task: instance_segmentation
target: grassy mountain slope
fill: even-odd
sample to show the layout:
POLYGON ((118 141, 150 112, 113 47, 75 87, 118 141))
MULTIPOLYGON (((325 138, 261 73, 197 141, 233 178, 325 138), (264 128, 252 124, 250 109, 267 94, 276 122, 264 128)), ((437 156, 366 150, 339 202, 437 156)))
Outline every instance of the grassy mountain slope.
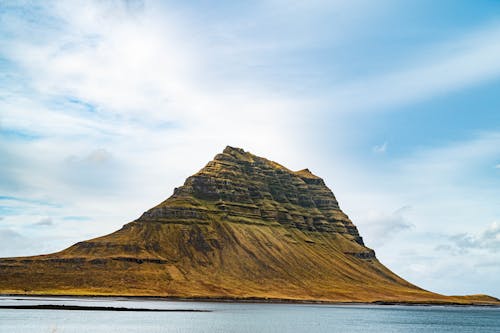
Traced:
POLYGON ((482 295, 448 297, 423 290, 407 282, 389 270, 378 261, 373 250, 366 247, 356 228, 345 214, 341 211, 333 194, 320 178, 305 170, 294 172, 274 162, 256 156, 237 148, 228 147, 200 171, 186 180, 185 185, 175 190, 173 196, 146 212, 138 219, 109 235, 78 243, 58 253, 40 256, 0 259, 0 292, 21 294, 123 295, 210 298, 249 298, 354 302, 375 302, 495 303, 499 300, 482 295))

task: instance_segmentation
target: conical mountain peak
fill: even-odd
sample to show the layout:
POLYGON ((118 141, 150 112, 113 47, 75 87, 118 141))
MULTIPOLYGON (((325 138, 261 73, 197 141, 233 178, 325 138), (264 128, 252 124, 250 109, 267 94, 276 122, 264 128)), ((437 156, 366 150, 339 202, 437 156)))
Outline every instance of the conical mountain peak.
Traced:
POLYGON ((340 209, 337 201, 331 190, 327 187, 322 179, 314 175, 307 169, 295 172, 277 163, 252 154, 241 149, 228 146, 201 170, 186 180, 183 186, 176 189, 173 196, 144 214, 140 220, 162 219, 172 221, 181 217, 187 221, 204 219, 208 221, 212 218, 220 219, 234 223, 278 224, 288 228, 295 228, 302 230, 335 233, 363 246, 363 242, 356 228, 347 216, 340 209))

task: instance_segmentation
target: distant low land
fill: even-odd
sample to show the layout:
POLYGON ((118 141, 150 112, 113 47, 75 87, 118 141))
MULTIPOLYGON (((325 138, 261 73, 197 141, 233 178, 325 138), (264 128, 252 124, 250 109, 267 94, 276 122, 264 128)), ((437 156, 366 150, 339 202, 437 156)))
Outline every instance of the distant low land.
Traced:
POLYGON ((211 312, 208 310, 186 309, 159 309, 137 308, 115 307, 93 306, 62 305, 52 304, 45 304, 41 305, 0 305, 0 309, 21 309, 44 310, 58 310, 97 311, 104 311, 137 312, 211 312))
MULTIPOLYGON (((0 294, 0 297, 22 297, 23 300, 44 300, 48 297, 57 301, 66 300, 84 300, 88 299, 93 300, 125 300, 138 302, 159 301, 184 303, 182 302, 198 302, 235 303, 250 303, 281 304, 315 304, 356 306, 369 305, 374 305, 389 306, 393 305, 406 306, 460 306, 500 307, 500 300, 494 297, 480 294, 476 295, 458 296, 447 296, 445 297, 456 298, 459 302, 453 302, 448 299, 444 301, 431 301, 415 302, 393 301, 354 302, 323 301, 325 300, 307 300, 267 298, 256 298, 252 297, 246 298, 225 297, 213 298, 194 297, 192 298, 168 296, 135 296, 105 295, 75 295, 71 294, 67 295, 57 294, 0 294)), ((31 306, 42 309, 44 305, 32 305, 28 306, 18 306, 26 308, 31 306)), ((129 309, 134 310, 138 308, 119 307, 118 309, 129 309)), ((49 305, 47 306, 64 307, 64 305, 49 305)), ((4 306, 0 305, 0 308, 10 308, 10 306, 4 306)), ((183 309, 175 310, 178 311, 184 311, 183 309)), ((96 307, 87 307, 91 309, 96 307)), ((150 309, 144 309, 145 312, 150 309)))
POLYGON ((498 305, 500 300, 487 295, 445 296, 422 289, 401 278, 379 262, 374 251, 366 246, 355 225, 341 209, 334 195, 321 178, 307 170, 292 171, 277 163, 254 155, 239 148, 228 147, 201 170, 186 180, 183 186, 175 189, 173 195, 112 234, 78 243, 62 251, 46 255, 0 259, 0 294, 12 295, 136 296, 175 300, 329 303, 356 304, 401 304, 498 305))

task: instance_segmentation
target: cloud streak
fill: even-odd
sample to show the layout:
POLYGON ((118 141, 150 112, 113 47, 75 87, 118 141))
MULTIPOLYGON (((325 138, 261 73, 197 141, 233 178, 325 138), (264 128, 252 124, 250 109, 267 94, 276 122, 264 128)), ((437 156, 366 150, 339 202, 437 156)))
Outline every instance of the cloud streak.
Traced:
POLYGON ((444 46, 436 47, 427 50, 423 60, 408 64, 401 70, 356 81, 332 87, 330 93, 329 106, 334 108, 340 112, 356 112, 383 110, 387 108, 423 100, 491 80, 498 79, 500 75, 500 45, 496 42, 500 37, 500 24, 491 24, 460 39, 443 42, 444 46), (356 98, 361 95, 364 98, 356 98))

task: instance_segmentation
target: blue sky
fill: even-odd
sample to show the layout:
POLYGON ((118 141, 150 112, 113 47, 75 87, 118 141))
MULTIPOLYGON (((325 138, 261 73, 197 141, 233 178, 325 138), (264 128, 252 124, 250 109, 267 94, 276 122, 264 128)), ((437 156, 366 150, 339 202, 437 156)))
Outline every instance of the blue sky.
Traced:
POLYGON ((500 2, 496 1, 358 1, 177 2, 169 1, 1 2, 0 16, 0 256, 31 255, 59 250, 77 241, 111 232, 162 200, 227 145, 239 146, 295 169, 308 168, 325 179, 370 246, 375 249, 380 260, 408 280, 428 289, 448 294, 488 293, 499 297, 500 251, 500 2))

